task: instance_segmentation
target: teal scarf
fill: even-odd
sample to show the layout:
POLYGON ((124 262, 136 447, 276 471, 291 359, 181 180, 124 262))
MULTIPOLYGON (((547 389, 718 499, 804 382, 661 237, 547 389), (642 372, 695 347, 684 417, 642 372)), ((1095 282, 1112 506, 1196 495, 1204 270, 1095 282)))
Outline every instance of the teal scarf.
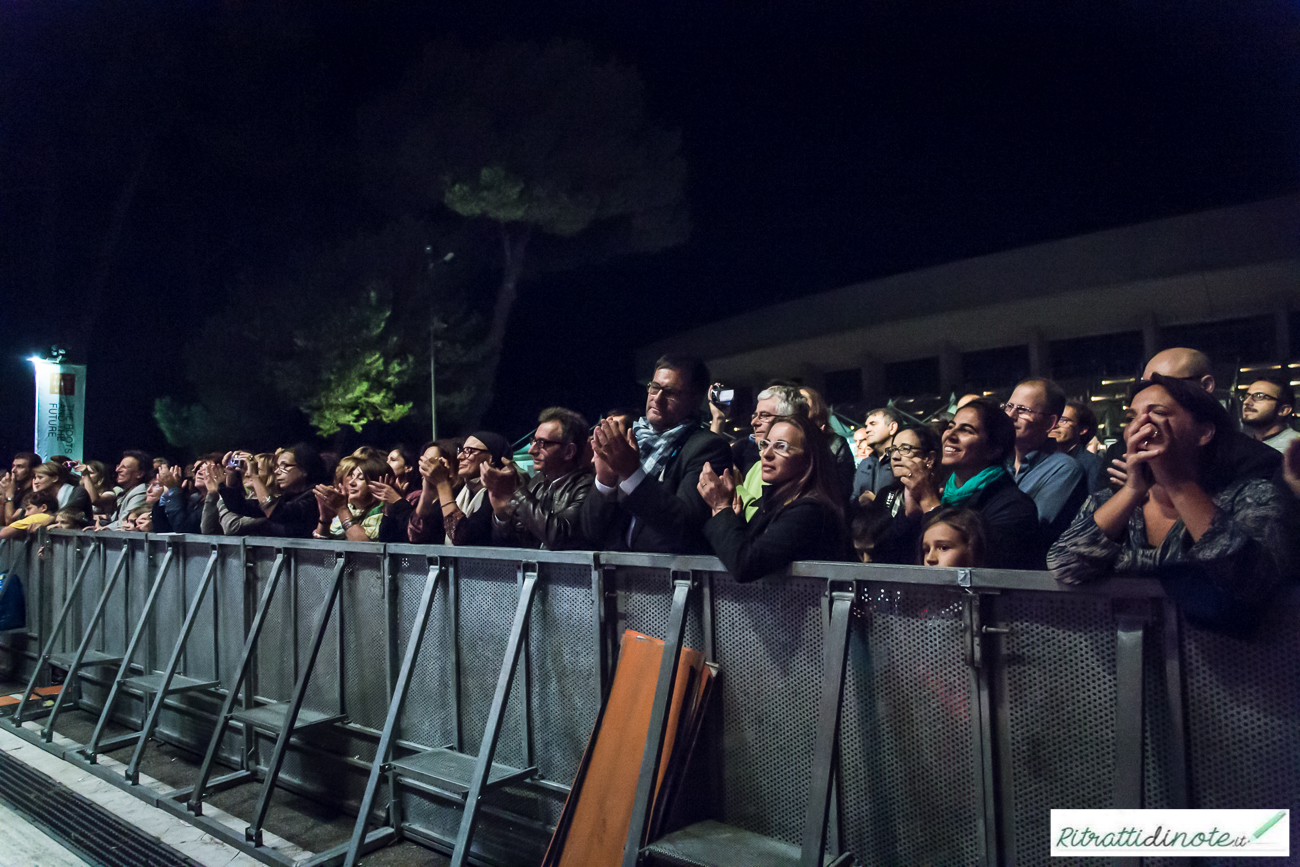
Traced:
POLYGON ((963 484, 958 486, 954 475, 948 478, 942 497, 942 503, 946 506, 961 506, 1006 473, 1005 467, 998 465, 993 465, 978 473, 969 479, 963 484))

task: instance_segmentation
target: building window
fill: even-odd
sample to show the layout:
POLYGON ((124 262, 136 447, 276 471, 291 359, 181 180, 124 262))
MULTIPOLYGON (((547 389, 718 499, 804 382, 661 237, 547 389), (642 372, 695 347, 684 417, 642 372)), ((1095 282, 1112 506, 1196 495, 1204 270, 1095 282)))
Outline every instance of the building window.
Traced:
POLYGON ((1052 341, 1049 345, 1052 375, 1055 380, 1110 378, 1122 378, 1140 375, 1143 362, 1143 339, 1140 331, 1094 336, 1052 341))
POLYGON ((825 386, 825 398, 829 405, 858 404, 863 400, 862 377, 860 369, 855 368, 847 370, 833 371, 826 373, 824 382, 825 386))
POLYGON ((885 375, 888 391, 891 395, 910 395, 937 394, 939 389, 939 360, 937 356, 928 358, 885 364, 885 375))
POLYGON ((1027 345, 1021 345, 961 353, 963 384, 961 390, 965 392, 981 392, 1009 388, 1029 375, 1029 354, 1027 345))
POLYGON ((1161 346, 1166 347, 1191 347, 1206 353, 1216 365, 1235 365, 1273 361, 1276 353, 1276 331, 1272 315, 1161 328, 1161 346))

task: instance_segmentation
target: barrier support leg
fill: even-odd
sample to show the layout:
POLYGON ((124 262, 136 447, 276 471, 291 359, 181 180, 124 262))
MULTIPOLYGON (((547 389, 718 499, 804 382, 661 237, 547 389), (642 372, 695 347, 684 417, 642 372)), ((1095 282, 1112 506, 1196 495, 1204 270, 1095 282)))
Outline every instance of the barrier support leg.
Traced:
POLYGON ((269 806, 276 780, 283 763, 290 739, 295 728, 332 611, 336 602, 347 563, 346 554, 339 553, 337 557, 329 593, 319 609, 312 645, 308 657, 303 666, 280 731, 272 757, 268 765, 262 790, 249 825, 245 831, 245 839, 258 846, 262 846, 262 828, 269 806))
MULTIPOLYGON (((396 736, 402 710, 413 670, 426 629, 437 583, 442 574, 441 563, 436 555, 429 558, 428 574, 417 613, 417 621, 413 623, 394 688, 393 696, 376 751, 357 819, 344 861, 344 867, 353 867, 362 853, 366 826, 381 777, 390 758, 392 740, 396 736)), ((395 801, 398 792, 391 790, 391 796, 395 801)))
POLYGON ((843 586, 830 586, 831 610, 825 653, 826 670, 819 704, 817 729, 808 804, 805 819, 800 861, 801 867, 818 867, 822 864, 832 799, 842 704, 847 662, 851 610, 856 592, 854 585, 850 583, 843 586))
POLYGON ((169 546, 163 561, 156 572, 156 576, 145 602, 140 618, 135 627, 95 728, 88 744, 80 751, 91 764, 96 763, 99 746, 104 729, 110 718, 123 682, 130 676, 131 661, 148 624, 156 600, 173 558, 174 549, 169 546))
MULTIPOLYGON (((450 867, 464 867, 468 859, 480 805, 495 755, 504 708, 512 687, 523 645, 523 636, 528 626, 529 616, 538 581, 537 563, 523 563, 523 580, 506 651, 466 799, 464 811, 458 831, 450 867)), ((526 702, 530 699, 525 694, 521 699, 526 702)))
POLYGON ((63 606, 38 660, 20 701, 12 714, 5 722, 16 727, 21 726, 24 710, 48 661, 52 655, 54 646, 61 634, 74 601, 78 595, 85 576, 99 548, 99 541, 95 540, 92 544, 92 552, 84 558, 71 587, 67 593, 63 606))
POLYGON ((55 723, 69 692, 69 686, 75 678, 95 633, 97 627, 104 613, 105 608, 115 586, 124 569, 130 550, 129 544, 124 546, 121 554, 109 578, 106 582, 86 630, 70 664, 64 686, 59 692, 45 726, 42 730, 41 737, 48 743, 52 741, 55 723))
POLYGON ((188 639, 196 622, 199 610, 215 573, 218 556, 218 547, 214 545, 198 588, 190 605, 177 640, 159 686, 135 750, 125 772, 126 779, 134 786, 139 783, 139 766, 149 739, 157 723, 166 697, 170 690, 188 639))
POLYGON ((286 560, 286 554, 281 549, 275 560, 264 592, 249 630, 242 653, 240 667, 218 714, 211 740, 186 807, 197 816, 202 816, 202 802, 213 765, 235 704, 245 680, 252 657, 270 605, 283 572, 286 560))
POLYGON ((672 574, 673 590, 672 603, 644 751, 639 773, 622 863, 623 867, 637 867, 651 808, 666 731, 674 681, 683 645, 687 614, 691 597, 698 584, 693 572, 673 570, 672 574))

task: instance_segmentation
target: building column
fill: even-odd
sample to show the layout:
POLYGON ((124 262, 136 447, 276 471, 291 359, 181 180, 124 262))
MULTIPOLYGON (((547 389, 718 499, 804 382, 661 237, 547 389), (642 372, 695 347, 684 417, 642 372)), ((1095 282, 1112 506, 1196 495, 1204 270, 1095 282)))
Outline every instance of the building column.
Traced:
POLYGON ((946 341, 941 344, 939 355, 939 388, 940 396, 946 395, 961 387, 963 380, 961 353, 952 343, 946 341))
POLYGON ((1035 330, 1030 337, 1028 349, 1030 376, 1035 377, 1048 378, 1052 377, 1050 347, 1040 330, 1035 330))
POLYGON ((1145 316, 1142 323, 1143 355, 1143 365, 1162 349, 1159 325, 1153 312, 1148 312, 1145 316))

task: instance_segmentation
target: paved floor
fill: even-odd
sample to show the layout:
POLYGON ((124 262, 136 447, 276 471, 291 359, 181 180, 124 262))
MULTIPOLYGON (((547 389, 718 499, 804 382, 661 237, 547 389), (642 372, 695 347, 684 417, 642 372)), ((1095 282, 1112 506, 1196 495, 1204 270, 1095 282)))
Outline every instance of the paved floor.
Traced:
MULTIPOLYGON (((264 827, 268 833, 282 839, 286 845, 310 852, 318 852, 347 841, 353 829, 356 817, 283 790, 276 790, 264 827)), ((140 768, 142 776, 157 780, 163 787, 174 788, 190 785, 197 774, 201 757, 167 744, 152 742, 146 751, 140 768)), ((445 856, 413 843, 404 841, 369 854, 365 860, 366 867, 443 867, 450 862, 445 856)), ((260 793, 260 784, 249 783, 214 794, 204 802, 246 824, 253 811, 260 793)), ((77 743, 88 742, 97 718, 76 708, 62 712, 56 727, 56 733, 77 743)), ((109 761, 128 762, 133 748, 125 747, 106 756, 109 761)), ((21 692, 25 684, 0 683, 0 694, 21 692)), ((148 811, 174 817, 125 793, 121 793, 148 811)), ((130 730, 111 726, 103 735, 107 738, 130 730)), ((9 866, 0 860, 0 867, 9 866)), ((222 864, 231 863, 228 857, 222 864)))

